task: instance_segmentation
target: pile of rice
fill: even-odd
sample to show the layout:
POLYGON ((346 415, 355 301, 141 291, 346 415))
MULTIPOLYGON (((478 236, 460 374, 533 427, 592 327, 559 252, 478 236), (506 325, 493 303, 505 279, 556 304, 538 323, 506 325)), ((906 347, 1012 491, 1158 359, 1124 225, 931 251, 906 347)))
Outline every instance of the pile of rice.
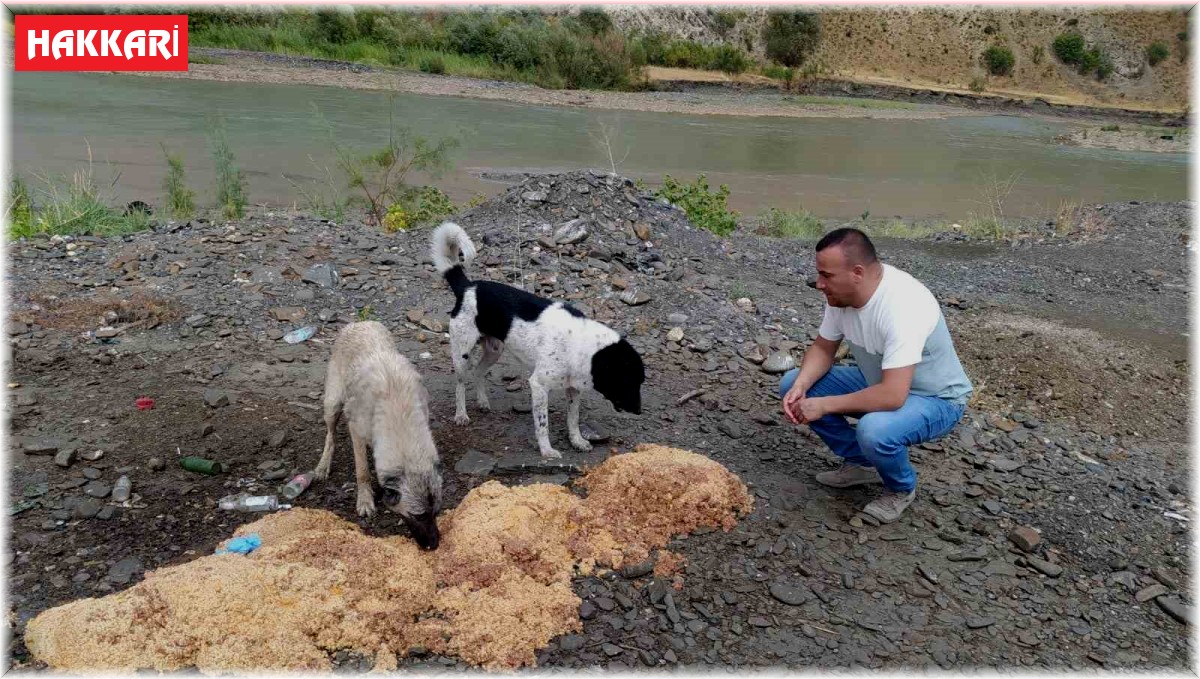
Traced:
MULTIPOLYGON (((238 528, 234 537, 258 532, 264 545, 250 555, 220 554, 148 573, 142 582, 115 595, 79 600, 44 612, 28 623, 24 641, 35 656, 57 670, 132 671, 142 668, 170 671, 193 666, 203 672, 330 670, 329 652, 344 649, 375 656, 378 669, 395 668, 396 657, 417 646, 496 671, 536 664, 535 651, 559 635, 580 630, 579 599, 570 588, 573 574, 645 560, 650 551, 703 525, 728 529, 753 506, 744 484, 718 463, 690 452, 658 446, 642 446, 630 453, 612 457, 576 483, 590 492, 583 500, 559 485, 545 484, 508 488, 492 480, 471 491, 459 506, 439 518, 443 544, 435 553, 423 552, 406 537, 374 538, 328 511, 300 508, 274 514, 238 528)), ((663 552, 659 564, 677 569, 681 557, 663 552)))

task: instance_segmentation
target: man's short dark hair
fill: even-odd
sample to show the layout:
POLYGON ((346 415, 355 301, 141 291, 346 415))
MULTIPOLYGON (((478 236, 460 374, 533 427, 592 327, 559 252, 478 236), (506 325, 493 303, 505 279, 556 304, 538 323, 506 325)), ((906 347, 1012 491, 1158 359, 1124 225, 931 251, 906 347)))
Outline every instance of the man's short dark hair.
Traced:
POLYGON ((836 246, 842 247, 849 263, 866 265, 875 263, 878 259, 874 245, 866 234, 860 230, 855 228, 844 227, 836 229, 824 235, 815 246, 815 251, 819 252, 829 247, 836 246))

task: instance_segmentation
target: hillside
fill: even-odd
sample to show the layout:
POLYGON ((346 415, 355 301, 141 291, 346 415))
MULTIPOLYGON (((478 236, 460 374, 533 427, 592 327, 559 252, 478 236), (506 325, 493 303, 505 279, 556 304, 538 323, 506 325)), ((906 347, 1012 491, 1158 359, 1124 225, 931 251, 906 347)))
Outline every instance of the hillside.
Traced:
MULTIPOLYGON (((1186 7, 1152 9, 1108 8, 1037 10, 942 8, 866 8, 821 10, 822 39, 805 66, 821 74, 861 81, 966 90, 973 80, 986 77, 985 91, 1026 96, 1044 95, 1079 104, 1105 104, 1133 108, 1186 109, 1190 79, 1188 52, 1186 7), (1073 30, 1080 32, 1091 46, 1099 47, 1112 58, 1114 71, 1103 83, 1061 62, 1052 54, 1055 36, 1073 30), (1014 52, 1015 64, 1011 77, 988 76, 979 55, 992 44, 1006 46, 1014 52), (1156 40, 1168 45, 1169 57, 1152 68, 1147 64, 1146 49, 1156 40)), ((663 30, 672 36, 708 43, 731 42, 761 58, 765 55, 761 33, 766 17, 766 8, 725 10, 698 8, 615 6, 607 8, 616 26, 625 31, 663 30)))

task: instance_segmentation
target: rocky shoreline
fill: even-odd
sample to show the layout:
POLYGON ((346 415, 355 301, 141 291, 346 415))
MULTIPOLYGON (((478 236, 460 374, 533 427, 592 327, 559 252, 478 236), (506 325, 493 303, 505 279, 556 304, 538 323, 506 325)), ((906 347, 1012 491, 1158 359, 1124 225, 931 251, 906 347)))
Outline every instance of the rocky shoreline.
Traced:
MULTIPOLYGON (((810 243, 737 234, 725 240, 692 226, 679 209, 638 191, 628 179, 588 171, 531 177, 456 217, 481 248, 470 277, 507 281, 574 304, 629 336, 649 366, 643 416, 618 415, 596 395, 585 396, 582 419, 596 448, 563 461, 588 466, 640 443, 660 443, 708 454, 739 475, 755 494, 755 511, 734 529, 683 536, 667 547, 687 559, 679 591, 644 567, 575 580, 584 630, 556 639, 538 654, 538 666, 620 670, 668 667, 1120 669, 1185 671, 1192 666, 1189 499, 1187 338, 1189 202, 1089 205, 1100 217, 1093 232, 1056 237, 1052 226, 1012 242, 972 241, 950 234, 918 241, 879 240, 884 258, 922 279, 938 297, 978 394, 951 436, 913 450, 921 484, 918 502, 900 523, 877 527, 857 515, 870 493, 820 488, 811 477, 834 462, 817 439, 783 420, 775 392, 781 370, 798 357, 820 323, 821 299, 804 284, 813 273, 810 243)), ((494 413, 481 414, 469 399, 470 425, 453 425, 453 381, 445 329, 453 299, 428 260, 426 228, 388 235, 354 220, 341 224, 285 211, 261 211, 236 222, 159 222, 153 231, 117 238, 34 239, 10 245, 10 546, 8 554, 11 669, 43 670, 20 640, 25 623, 39 611, 75 599, 125 589, 147 571, 205 554, 254 516, 217 511, 216 498, 240 490, 272 492, 282 477, 315 464, 325 434, 318 407, 324 367, 335 330, 356 318, 381 319, 426 378, 450 506, 482 481, 571 483, 565 468, 539 468, 523 373, 506 358, 488 380, 494 413), (180 468, 181 454, 220 460, 229 472, 209 477, 180 468), (112 485, 123 474, 133 480, 130 500, 113 500, 112 485), (311 324, 318 332, 307 342, 288 344, 286 333, 311 324)), ((376 536, 404 532, 386 513, 366 521, 355 515, 352 466, 346 464, 295 502, 331 510, 376 536)), ((401 667, 465 669, 461 661, 410 650, 401 667)), ((551 403, 551 438, 565 447, 565 403, 556 396, 551 403)), ((341 651, 333 659, 345 671, 371 670, 371 661, 341 651)))

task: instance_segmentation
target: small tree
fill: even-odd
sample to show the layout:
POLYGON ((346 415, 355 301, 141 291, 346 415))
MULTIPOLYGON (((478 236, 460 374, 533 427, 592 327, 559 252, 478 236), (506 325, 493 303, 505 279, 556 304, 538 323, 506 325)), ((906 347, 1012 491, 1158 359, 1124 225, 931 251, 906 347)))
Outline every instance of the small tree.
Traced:
POLYGON ((370 218, 375 225, 384 225, 390 208, 395 203, 408 204, 420 198, 420 189, 407 183, 408 174, 412 171, 424 172, 435 178, 450 167, 449 152, 458 146, 458 140, 447 137, 433 143, 405 128, 397 129, 394 123, 394 97, 389 97, 389 124, 387 145, 372 153, 362 154, 353 152, 337 142, 331 127, 327 125, 331 143, 337 156, 339 166, 348 178, 348 188, 362 191, 370 218))
POLYGON ((580 24, 592 35, 602 35, 610 31, 613 25, 610 17, 603 9, 598 8, 585 8, 580 10, 577 18, 580 24))
POLYGON ((796 67, 802 64, 816 47, 820 38, 820 19, 816 13, 798 11, 772 11, 768 15, 763 31, 766 53, 768 57, 788 67, 796 67))

